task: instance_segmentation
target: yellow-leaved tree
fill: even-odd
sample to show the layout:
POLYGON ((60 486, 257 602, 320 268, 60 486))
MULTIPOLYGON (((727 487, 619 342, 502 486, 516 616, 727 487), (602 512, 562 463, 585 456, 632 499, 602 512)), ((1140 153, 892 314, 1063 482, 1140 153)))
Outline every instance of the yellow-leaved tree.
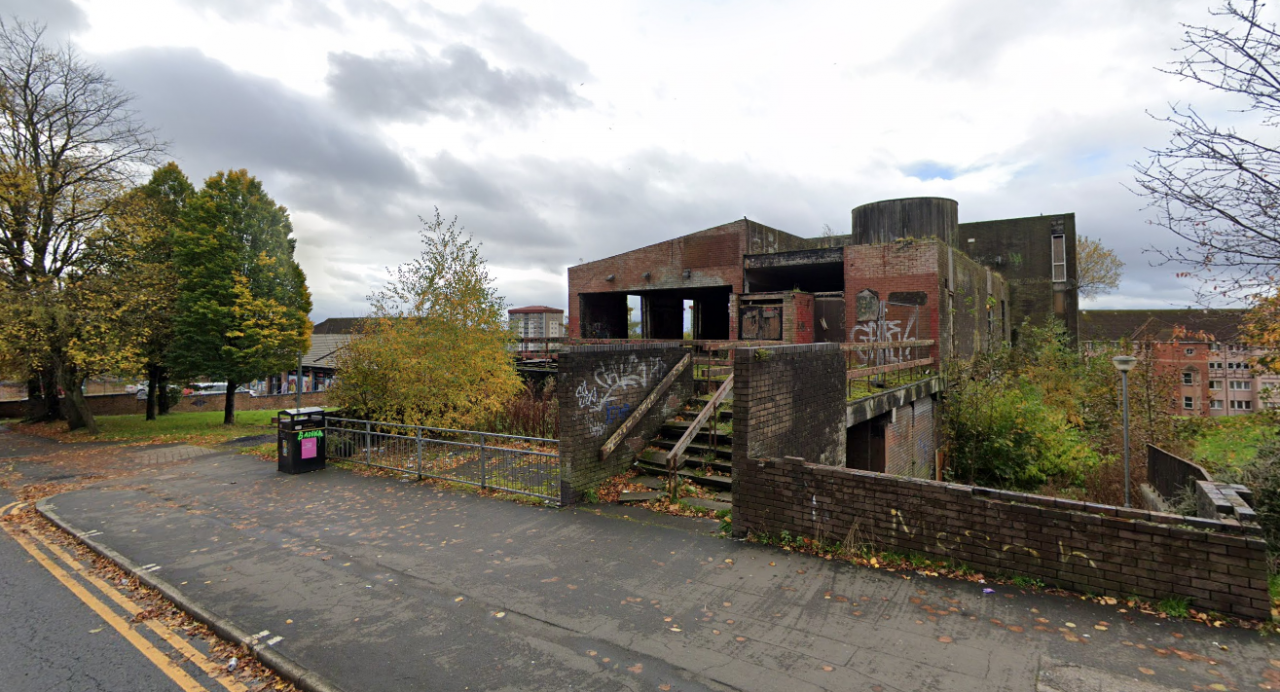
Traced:
POLYGON ((458 227, 456 218, 446 223, 437 209, 432 220, 423 219, 421 255, 393 270, 385 286, 369 297, 373 312, 361 322, 351 343, 337 354, 337 380, 329 392, 329 400, 352 416, 372 420, 457 429, 474 429, 502 409, 523 387, 508 347, 512 337, 505 320, 505 300, 498 296, 477 242, 458 227))

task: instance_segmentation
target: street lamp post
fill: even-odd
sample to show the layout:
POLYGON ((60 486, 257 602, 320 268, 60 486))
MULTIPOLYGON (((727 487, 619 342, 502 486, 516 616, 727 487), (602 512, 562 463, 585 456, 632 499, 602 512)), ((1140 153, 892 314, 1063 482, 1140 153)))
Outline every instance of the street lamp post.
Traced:
POLYGON ((1130 481, 1129 407, 1129 402, 1127 384, 1127 373, 1133 369, 1137 362, 1137 358, 1127 355, 1118 355, 1112 358, 1112 363, 1120 373, 1122 378, 1123 423, 1124 487, 1124 506, 1127 508, 1131 506, 1130 481))

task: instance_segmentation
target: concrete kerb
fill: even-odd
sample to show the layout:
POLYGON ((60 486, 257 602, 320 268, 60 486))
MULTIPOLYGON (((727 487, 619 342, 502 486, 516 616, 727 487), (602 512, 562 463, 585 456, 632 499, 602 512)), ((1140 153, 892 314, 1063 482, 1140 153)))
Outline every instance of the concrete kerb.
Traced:
POLYGON ((287 680, 306 692, 345 692, 345 690, 316 672, 300 664, 266 644, 257 641, 230 621, 204 608, 165 580, 143 571, 129 559, 107 546, 85 535, 61 517, 49 505, 50 497, 37 502, 36 509, 47 519, 88 546, 91 550, 114 563, 150 587, 155 589, 189 615, 209 627, 223 638, 243 645, 248 648, 259 661, 287 680))

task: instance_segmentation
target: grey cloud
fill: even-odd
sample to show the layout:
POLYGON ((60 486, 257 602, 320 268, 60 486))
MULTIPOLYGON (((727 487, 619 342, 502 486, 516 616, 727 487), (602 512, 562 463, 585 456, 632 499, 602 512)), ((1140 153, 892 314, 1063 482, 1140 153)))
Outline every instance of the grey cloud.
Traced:
POLYGON ((322 101, 297 94, 275 81, 238 72, 192 49, 137 49, 108 56, 102 63, 121 85, 137 95, 136 104, 148 122, 159 127, 163 135, 174 142, 174 153, 203 167, 190 172, 244 167, 257 172, 269 171, 304 181, 331 181, 362 190, 405 190, 416 186, 416 175, 400 155, 371 133, 336 116, 322 101))
POLYGON ((470 46, 455 44, 444 49, 438 58, 420 50, 408 57, 386 56, 371 58, 343 52, 330 54, 327 83, 335 100, 352 112, 395 120, 416 120, 425 115, 468 116, 502 115, 523 116, 540 109, 557 107, 572 108, 584 103, 561 78, 517 69, 507 70, 492 67, 479 52, 470 46))
POLYGON ((482 3, 467 15, 444 16, 447 23, 474 34, 492 53, 510 63, 530 66, 536 69, 557 74, 572 80, 584 80, 589 77, 589 70, 586 64, 566 51, 548 37, 532 30, 525 22, 522 14, 516 10, 488 3, 482 3))
POLYGON ((1160 53, 1151 64, 1156 65, 1169 59, 1167 52, 1180 30, 1177 20, 1203 21, 1205 4, 1199 0, 1126 0, 1102 4, 1086 0, 1064 0, 1052 3, 1037 3, 1020 0, 958 0, 945 7, 920 28, 901 42, 875 69, 891 72, 906 68, 950 79, 979 79, 1010 50, 1039 51, 1048 49, 1038 43, 1038 39, 1049 33, 1061 34, 1064 26, 1086 29, 1099 27, 1108 28, 1141 27, 1140 31, 1130 31, 1126 36, 1125 60, 1146 53, 1160 53))
POLYGON ((193 8, 218 17, 229 22, 260 22, 271 17, 273 13, 280 12, 285 16, 303 25, 315 25, 331 27, 340 27, 342 22, 340 17, 324 3, 307 0, 180 0, 193 8))
POLYGON ((13 17, 29 22, 39 22, 47 26, 47 37, 62 39, 69 34, 88 28, 88 20, 82 9, 72 0, 0 0, 0 16, 6 21, 13 17))

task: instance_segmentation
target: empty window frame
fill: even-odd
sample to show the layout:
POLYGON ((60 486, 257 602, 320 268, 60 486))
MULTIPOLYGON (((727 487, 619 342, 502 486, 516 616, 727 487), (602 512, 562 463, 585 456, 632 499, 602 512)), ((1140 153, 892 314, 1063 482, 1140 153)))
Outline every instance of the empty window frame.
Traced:
POLYGON ((1067 278, 1066 256, 1065 243, 1065 235, 1061 234, 1056 234, 1051 236, 1052 272, 1052 280, 1055 282, 1065 282, 1067 278))

